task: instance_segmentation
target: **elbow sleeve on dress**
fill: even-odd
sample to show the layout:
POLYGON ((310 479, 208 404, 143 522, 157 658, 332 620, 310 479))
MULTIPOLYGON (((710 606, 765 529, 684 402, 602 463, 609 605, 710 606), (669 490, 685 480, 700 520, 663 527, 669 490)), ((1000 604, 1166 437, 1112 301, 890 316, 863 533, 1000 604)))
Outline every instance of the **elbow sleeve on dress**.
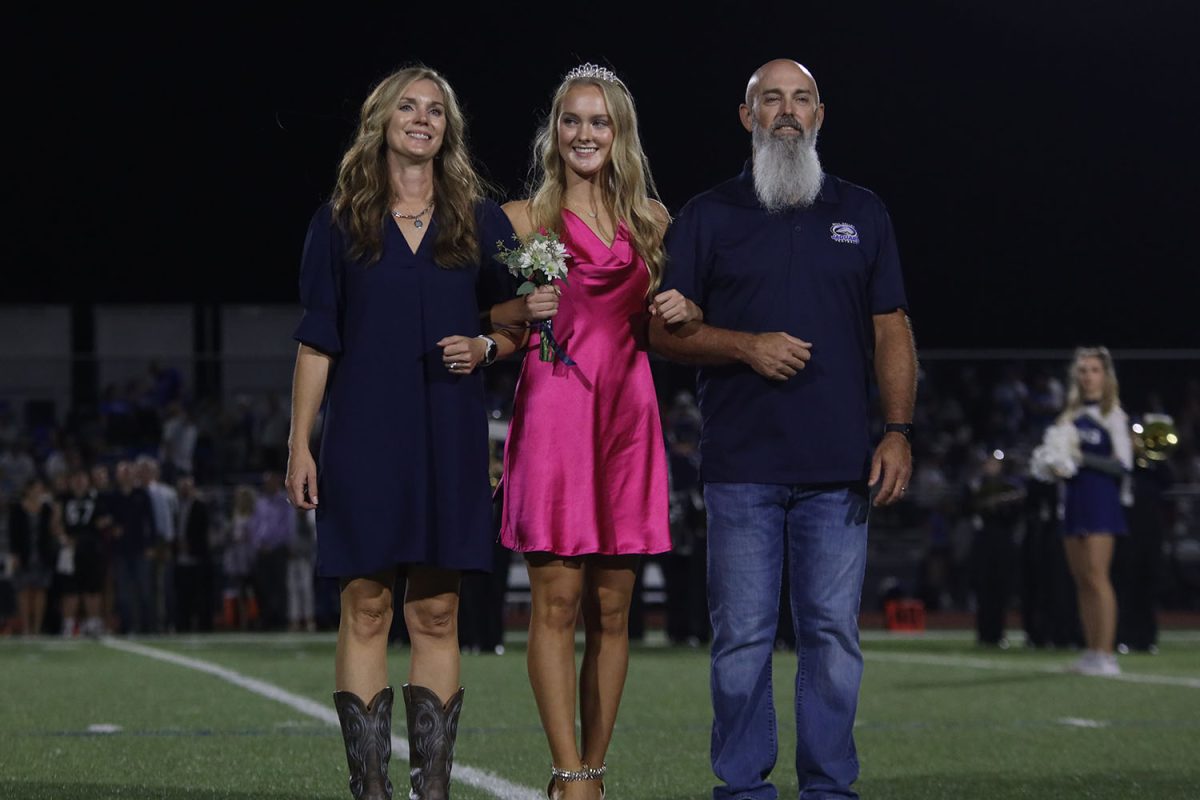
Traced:
POLYGON ((476 287, 477 304, 481 312, 485 312, 493 306, 516 297, 520 283, 496 257, 499 251, 497 243, 513 246, 515 233, 509 219, 495 202, 487 200, 477 203, 476 214, 481 255, 480 270, 476 287))
POLYGON ((295 340, 327 354, 338 354, 342 349, 340 314, 341 303, 340 250, 336 245, 331 219, 327 210, 322 208, 313 218, 304 244, 300 276, 300 298, 304 313, 293 334, 295 340))

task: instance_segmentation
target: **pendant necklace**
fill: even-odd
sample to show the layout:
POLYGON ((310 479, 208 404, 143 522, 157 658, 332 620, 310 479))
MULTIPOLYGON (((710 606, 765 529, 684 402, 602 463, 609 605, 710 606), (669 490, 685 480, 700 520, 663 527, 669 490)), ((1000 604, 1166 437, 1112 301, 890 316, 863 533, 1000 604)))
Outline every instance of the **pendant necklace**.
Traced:
POLYGON ((428 205, 420 211, 414 214, 405 214, 395 210, 391 210, 392 215, 397 218, 402 219, 412 220, 415 228, 420 229, 425 225, 420 218, 431 211, 434 206, 434 201, 431 199, 428 205))

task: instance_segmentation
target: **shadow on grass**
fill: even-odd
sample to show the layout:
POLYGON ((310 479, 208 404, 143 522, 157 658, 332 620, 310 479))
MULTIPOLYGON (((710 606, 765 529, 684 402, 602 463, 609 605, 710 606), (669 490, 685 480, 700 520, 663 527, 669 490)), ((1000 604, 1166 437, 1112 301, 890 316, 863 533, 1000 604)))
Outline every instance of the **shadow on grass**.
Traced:
MULTIPOLYGON (((296 800, 297 791, 232 790, 143 786, 145 785, 99 784, 81 782, 0 780, 0 796, 9 800, 61 800, 65 798, 84 798, 94 800, 296 800)), ((308 800, 341 800, 348 793, 335 791, 318 794, 305 790, 303 796, 308 800)))

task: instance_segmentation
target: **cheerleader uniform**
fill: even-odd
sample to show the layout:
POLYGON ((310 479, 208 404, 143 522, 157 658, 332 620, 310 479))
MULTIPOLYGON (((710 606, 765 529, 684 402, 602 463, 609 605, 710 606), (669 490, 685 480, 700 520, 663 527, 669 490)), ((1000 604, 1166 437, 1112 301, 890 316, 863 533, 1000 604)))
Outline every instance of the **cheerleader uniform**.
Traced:
POLYGON ((1127 534, 1128 528, 1123 506, 1124 495, 1128 493, 1128 475, 1132 468, 1132 445, 1127 414, 1117 406, 1106 415, 1101 412, 1098 403, 1086 403, 1072 421, 1079 434, 1080 449, 1084 458, 1075 476, 1065 482, 1063 534, 1069 536, 1082 536, 1090 533, 1127 534))

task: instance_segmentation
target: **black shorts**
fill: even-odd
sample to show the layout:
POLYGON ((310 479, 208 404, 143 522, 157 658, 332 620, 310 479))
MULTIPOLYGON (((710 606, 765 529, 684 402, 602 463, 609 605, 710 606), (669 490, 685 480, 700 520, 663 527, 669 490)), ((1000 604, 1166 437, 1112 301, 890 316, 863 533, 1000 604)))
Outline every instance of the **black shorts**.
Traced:
POLYGON ((105 555, 99 535, 77 536, 75 544, 75 571, 73 576, 62 576, 71 579, 64 583, 64 591, 82 594, 94 594, 103 592, 106 574, 105 555))

